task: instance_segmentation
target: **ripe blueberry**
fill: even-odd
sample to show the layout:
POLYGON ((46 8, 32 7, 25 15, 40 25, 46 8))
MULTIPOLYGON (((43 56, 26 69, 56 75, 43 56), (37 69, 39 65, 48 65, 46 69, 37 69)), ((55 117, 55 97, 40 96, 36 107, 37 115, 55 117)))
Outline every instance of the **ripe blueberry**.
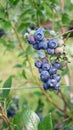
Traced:
POLYGON ((56 62, 53 63, 53 66, 58 69, 60 69, 62 66, 62 64, 56 61, 56 62))
POLYGON ((39 49, 45 49, 43 50, 47 49, 47 42, 46 41, 42 41, 38 43, 39 49))
POLYGON ((37 43, 36 42, 33 36, 29 36, 28 39, 28 43, 33 44, 37 43))
POLYGON ((50 39, 47 44, 48 44, 48 47, 52 49, 54 49, 58 46, 58 42, 54 39, 50 39))
POLYGON ((39 50, 39 48, 38 43, 37 43, 33 45, 33 48, 37 50, 39 50))
POLYGON ((47 90, 49 87, 47 83, 44 83, 43 86, 44 90, 47 90))
POLYGON ((44 33, 43 28, 38 28, 35 33, 34 36, 35 40, 38 41, 42 41, 44 38, 44 33))
POLYGON ((4 30, 0 28, 0 39, 5 33, 5 31, 4 30))
POLYGON ((55 52, 55 50, 50 48, 49 49, 48 47, 47 52, 49 55, 53 55, 55 52))
POLYGON ((57 69, 56 68, 52 66, 49 70, 49 74, 52 75, 56 73, 57 71, 57 69))
POLYGON ((58 83, 61 79, 61 76, 59 74, 55 74, 54 76, 53 74, 53 78, 57 80, 58 83))
POLYGON ((41 68, 42 64, 42 62, 38 60, 35 62, 35 66, 38 68, 41 68))
POLYGON ((12 108, 8 108, 7 112, 7 116, 8 118, 13 117, 16 113, 14 109, 12 108))
POLYGON ((52 87, 56 86, 57 82, 56 79, 51 78, 53 79, 50 78, 47 82, 48 86, 52 87))
POLYGON ((40 77, 43 82, 46 82, 50 76, 48 71, 44 71, 46 70, 42 71, 40 77))
POLYGON ((49 70, 50 68, 50 64, 47 62, 46 62, 42 64, 42 69, 45 70, 49 70))

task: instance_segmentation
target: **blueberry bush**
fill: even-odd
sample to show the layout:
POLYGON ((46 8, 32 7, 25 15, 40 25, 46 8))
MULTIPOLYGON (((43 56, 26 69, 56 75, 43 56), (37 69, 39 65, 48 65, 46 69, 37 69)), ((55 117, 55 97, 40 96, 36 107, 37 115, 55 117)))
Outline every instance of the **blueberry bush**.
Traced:
POLYGON ((73 0, 33 0, 0 0, 0 58, 0 114, 0 130, 73 130, 73 82, 72 78, 73 68, 72 62, 73 62, 73 19, 73 0))

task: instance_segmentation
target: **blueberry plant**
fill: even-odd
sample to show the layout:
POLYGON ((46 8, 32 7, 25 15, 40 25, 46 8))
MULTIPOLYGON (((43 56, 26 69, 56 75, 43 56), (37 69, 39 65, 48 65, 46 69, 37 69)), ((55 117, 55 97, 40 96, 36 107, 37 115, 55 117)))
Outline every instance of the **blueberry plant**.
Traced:
MULTIPOLYGON (((72 22, 73 10, 73 0, 59 0, 61 1, 53 0, 0 0, 0 52, 0 56, 1 62, 6 55, 6 59, 9 63, 9 64, 13 69, 9 71, 9 66, 6 66, 5 61, 3 67, 4 72, 3 79, 0 74, 0 130, 73 130, 73 92, 72 72, 73 66, 72 67, 73 49, 72 51, 73 45, 71 44, 73 35, 73 26, 72 22), (3 52, 3 58, 1 57, 3 52), (10 55, 10 61, 8 59, 10 55), (12 56, 14 56, 13 58, 12 60, 12 56)), ((1 74, 2 72, 0 68, 1 74)))

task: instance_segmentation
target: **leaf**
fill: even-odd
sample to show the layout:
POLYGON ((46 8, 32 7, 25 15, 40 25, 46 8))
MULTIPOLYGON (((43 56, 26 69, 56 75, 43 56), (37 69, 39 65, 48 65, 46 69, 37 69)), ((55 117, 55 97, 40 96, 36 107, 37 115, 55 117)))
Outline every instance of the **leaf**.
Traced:
POLYGON ((10 4, 13 4, 11 5, 16 6, 18 4, 19 0, 9 0, 10 4))
POLYGON ((32 50, 31 46, 28 46, 26 50, 26 52, 29 56, 32 52, 32 50))
POLYGON ((25 126, 27 130, 38 130, 38 125, 40 120, 38 116, 37 116, 35 112, 34 112, 29 109, 25 109, 23 114, 23 118, 25 126))
POLYGON ((38 130, 53 130, 53 127, 51 114, 50 112, 39 124, 38 126, 38 130))
POLYGON ((63 13, 62 16, 62 22, 64 23, 68 23, 70 21, 69 17, 67 13, 63 13))
POLYGON ((26 80, 27 78, 25 70, 22 71, 22 75, 26 80))
MULTIPOLYGON (((4 88, 11 88, 12 82, 12 76, 11 76, 4 82, 3 87, 4 88)), ((4 96, 2 97, 6 97, 4 98, 8 97, 10 90, 11 89, 7 90, 3 90, 2 95, 4 96)))
POLYGON ((0 20, 2 18, 6 18, 6 14, 3 9, 0 9, 0 20))
POLYGON ((17 64, 13 67, 21 68, 22 66, 22 64, 17 64))
POLYGON ((68 74, 68 70, 66 69, 64 69, 61 74, 63 76, 68 74))

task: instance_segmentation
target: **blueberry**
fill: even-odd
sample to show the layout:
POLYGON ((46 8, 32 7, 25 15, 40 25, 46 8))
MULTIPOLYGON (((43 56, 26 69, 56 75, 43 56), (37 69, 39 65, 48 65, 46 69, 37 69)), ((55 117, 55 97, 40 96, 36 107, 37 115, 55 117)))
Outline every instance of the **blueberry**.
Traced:
POLYGON ((59 69, 62 67, 62 64, 58 62, 56 62, 52 65, 56 68, 59 69))
POLYGON ((50 68, 50 64, 47 62, 46 62, 42 64, 42 69, 45 70, 49 70, 50 68))
POLYGON ((43 82, 46 82, 49 78, 50 77, 49 72, 44 70, 43 72, 42 70, 40 77, 43 82))
POLYGON ((44 29, 42 28, 38 28, 35 33, 34 36, 35 40, 38 41, 42 41, 44 38, 44 29))
POLYGON ((56 74, 57 70, 56 68, 52 66, 49 71, 50 76, 51 75, 56 74))
POLYGON ((35 62, 35 66, 38 68, 41 68, 42 64, 42 62, 38 60, 35 62))
POLYGON ((39 70, 40 74, 43 70, 41 67, 39 70))
POLYGON ((55 90, 59 90, 60 86, 59 83, 57 83, 54 88, 55 90))
POLYGON ((47 83, 44 83, 43 87, 45 91, 46 90, 49 88, 49 87, 47 83))
POLYGON ((7 116, 8 118, 13 117, 16 113, 14 109, 12 108, 8 108, 7 112, 7 116))
POLYGON ((5 31, 4 30, 0 28, 0 39, 5 33, 5 31))
POLYGON ((52 78, 53 79, 50 78, 47 82, 48 86, 52 87, 56 86, 57 82, 57 80, 52 78))
POLYGON ((18 103, 14 103, 11 105, 12 109, 17 110, 19 109, 19 104, 18 103))
POLYGON ((39 47, 37 43, 33 45, 33 48, 37 50, 39 50, 39 47))
POLYGON ((57 39, 50 39, 47 44, 48 44, 48 47, 52 49, 53 49, 57 48, 58 44, 59 43, 55 40, 57 39))
POLYGON ((49 49, 48 47, 47 52, 49 55, 53 55, 55 52, 55 50, 50 48, 49 49))
POLYGON ((61 76, 59 74, 55 74, 54 76, 53 74, 53 78, 57 80, 58 83, 61 79, 61 76))
POLYGON ((42 41, 38 43, 39 49, 45 49, 43 50, 47 49, 47 41, 42 41))
POLYGON ((35 44, 36 42, 33 36, 29 36, 28 38, 28 42, 31 44, 35 44))
POLYGON ((41 58, 42 63, 48 62, 48 59, 46 57, 42 57, 44 58, 41 58))

